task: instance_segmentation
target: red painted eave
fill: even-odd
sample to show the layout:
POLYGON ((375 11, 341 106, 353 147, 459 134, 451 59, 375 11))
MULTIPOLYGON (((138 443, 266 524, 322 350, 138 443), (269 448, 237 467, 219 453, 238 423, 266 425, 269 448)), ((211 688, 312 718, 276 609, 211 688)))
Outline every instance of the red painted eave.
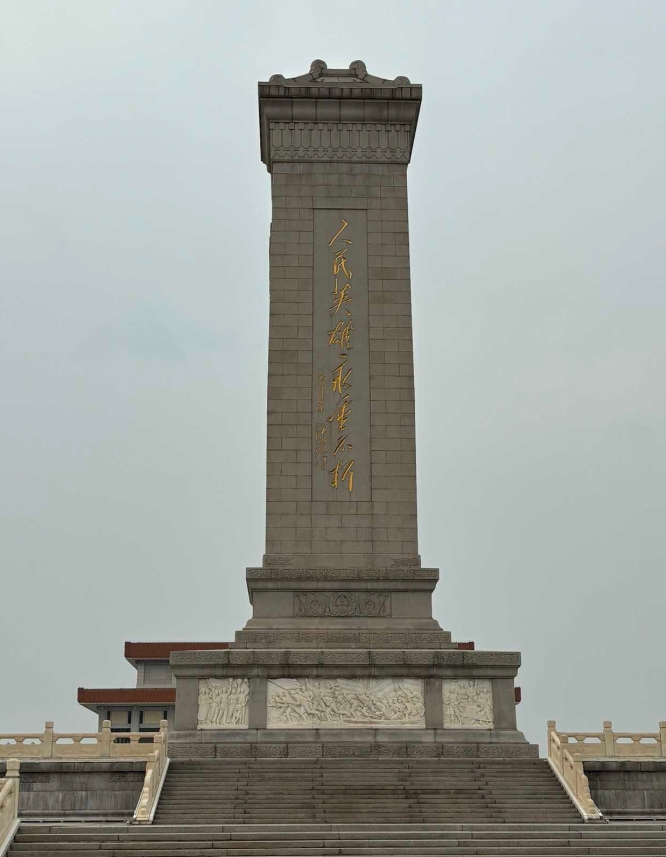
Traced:
POLYGON ((78 687, 77 700, 81 705, 124 704, 175 704, 176 694, 176 687, 154 688, 88 688, 78 687))

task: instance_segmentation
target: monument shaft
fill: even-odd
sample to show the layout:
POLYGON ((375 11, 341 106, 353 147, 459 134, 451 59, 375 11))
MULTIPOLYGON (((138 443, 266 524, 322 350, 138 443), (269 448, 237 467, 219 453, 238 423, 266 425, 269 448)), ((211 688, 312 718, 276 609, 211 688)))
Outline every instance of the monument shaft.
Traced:
POLYGON ((260 83, 262 155, 272 176, 272 224, 270 242, 270 326, 268 394, 267 517, 265 567, 418 567, 413 359, 406 172, 421 99, 421 86, 370 77, 358 66, 341 80, 341 72, 319 68, 320 80, 260 83))

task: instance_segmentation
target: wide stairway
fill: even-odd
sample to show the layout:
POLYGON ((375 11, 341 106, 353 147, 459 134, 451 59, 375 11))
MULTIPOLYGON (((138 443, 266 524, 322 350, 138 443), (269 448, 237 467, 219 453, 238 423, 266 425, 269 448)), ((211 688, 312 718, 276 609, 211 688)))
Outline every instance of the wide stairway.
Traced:
POLYGON ((332 855, 392 857, 451 855, 592 855, 622 857, 637 855, 666 855, 666 824, 584 824, 544 760, 463 760, 260 759, 252 760, 171 761, 153 826, 138 827, 115 824, 22 824, 10 851, 10 856, 116 855, 126 857, 198 857, 218 855, 241 857, 321 857, 332 855))
POLYGON ((204 823, 347 823, 540 822, 580 822, 581 818, 544 760, 413 759, 397 760, 333 759, 257 759, 249 760, 172 761, 154 820, 157 824, 204 823))

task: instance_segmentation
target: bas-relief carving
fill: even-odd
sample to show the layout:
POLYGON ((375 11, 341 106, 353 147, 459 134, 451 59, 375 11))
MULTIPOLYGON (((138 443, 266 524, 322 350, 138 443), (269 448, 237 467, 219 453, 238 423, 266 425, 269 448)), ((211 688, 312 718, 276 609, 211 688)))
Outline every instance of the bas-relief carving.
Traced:
POLYGON ((394 728, 415 727, 425 728, 425 710, 423 681, 416 679, 268 679, 268 711, 267 724, 269 728, 394 728))
POLYGON ((294 597, 294 615, 308 617, 330 616, 335 617, 387 617, 391 615, 391 608, 390 593, 372 592, 335 592, 331 593, 321 592, 295 592, 294 597))
POLYGON ((490 679, 457 679, 443 681, 444 728, 462 728, 491 729, 493 725, 492 683, 490 679))
POLYGON ((410 125, 405 123, 331 122, 287 122, 271 121, 270 125, 271 159, 276 161, 293 159, 319 161, 347 161, 408 162, 410 151, 410 125))
POLYGON ((246 728, 248 724, 247 713, 249 690, 248 680, 243 678, 228 678, 218 679, 213 678, 199 680, 198 711, 197 725, 199 729, 246 728))

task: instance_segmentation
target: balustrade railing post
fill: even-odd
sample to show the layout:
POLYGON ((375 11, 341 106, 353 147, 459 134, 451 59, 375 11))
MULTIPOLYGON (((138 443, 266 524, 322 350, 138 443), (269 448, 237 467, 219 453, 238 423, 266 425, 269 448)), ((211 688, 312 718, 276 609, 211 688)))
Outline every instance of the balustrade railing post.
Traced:
POLYGON ((608 757, 615 757, 615 747, 613 729, 611 721, 603 721, 603 731, 605 750, 605 755, 608 757))
POLYGON ((666 721, 659 721, 659 732, 660 754, 662 757, 666 757, 666 721))
POLYGON ((99 753, 102 758, 106 758, 110 757, 111 751, 111 722, 108 720, 103 720, 102 729, 99 740, 99 753))
POLYGON ((553 734, 556 734, 556 720, 549 720, 547 723, 547 748, 548 755, 557 765, 561 772, 562 768, 562 756, 561 747, 558 740, 557 746, 554 747, 555 743, 553 740, 553 734))
POLYGON ((153 739, 155 751, 154 756, 158 763, 158 768, 161 772, 161 762, 163 754, 165 740, 164 736, 161 732, 154 735, 153 739))
POLYGON ((14 784, 12 792, 13 808, 13 814, 14 818, 17 818, 19 813, 19 796, 20 774, 20 760, 13 758, 7 760, 6 767, 6 772, 5 776, 6 780, 13 780, 14 784))
POLYGON ((20 760, 15 758, 7 759, 5 779, 15 779, 15 789, 18 789, 20 773, 20 760))
POLYGON ((54 721, 47 721, 45 724, 44 733, 42 743, 42 752, 41 754, 43 758, 52 758, 53 754, 53 743, 54 721))

